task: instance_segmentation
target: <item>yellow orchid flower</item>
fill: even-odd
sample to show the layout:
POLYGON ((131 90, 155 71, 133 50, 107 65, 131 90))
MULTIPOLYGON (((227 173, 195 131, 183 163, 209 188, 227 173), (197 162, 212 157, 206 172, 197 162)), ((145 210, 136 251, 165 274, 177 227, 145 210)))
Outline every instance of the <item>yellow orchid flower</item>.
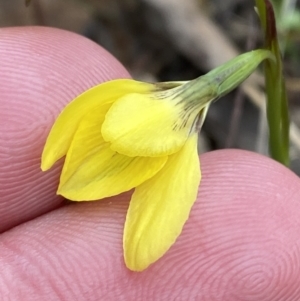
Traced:
POLYGON ((176 240, 180 233, 196 198, 201 176, 197 151, 198 132, 205 118, 208 108, 212 101, 229 92, 250 75, 262 60, 271 56, 267 50, 257 50, 242 55, 219 67, 199 78, 188 82, 175 82, 151 84, 128 79, 113 80, 94 87, 74 99, 60 114, 54 124, 47 139, 42 156, 41 170, 47 170, 59 159, 66 156, 57 193, 73 201, 86 201, 97 200, 122 193, 135 188, 128 210, 125 225, 123 242, 125 265, 133 271, 142 271, 162 256, 176 240))

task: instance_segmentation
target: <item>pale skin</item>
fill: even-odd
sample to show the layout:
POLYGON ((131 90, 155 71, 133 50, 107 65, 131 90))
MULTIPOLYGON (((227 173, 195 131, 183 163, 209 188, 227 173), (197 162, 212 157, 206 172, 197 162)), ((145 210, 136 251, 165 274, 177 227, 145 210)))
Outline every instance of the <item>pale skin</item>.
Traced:
POLYGON ((130 272, 124 265, 122 255, 122 230, 129 198, 128 194, 97 202, 65 204, 56 192, 62 160, 46 173, 40 171, 40 157, 46 137, 55 118, 70 100, 91 86, 110 79, 130 77, 128 72, 110 55, 99 46, 84 38, 74 34, 54 29, 30 28, 0 29, 0 231, 0 295, 3 301, 60 300, 68 301, 81 300, 221 300, 274 301, 300 300, 300 180, 292 172, 272 160, 254 153, 238 150, 224 150, 207 153, 201 156, 203 178, 195 205, 180 237, 165 256, 142 273, 130 272))

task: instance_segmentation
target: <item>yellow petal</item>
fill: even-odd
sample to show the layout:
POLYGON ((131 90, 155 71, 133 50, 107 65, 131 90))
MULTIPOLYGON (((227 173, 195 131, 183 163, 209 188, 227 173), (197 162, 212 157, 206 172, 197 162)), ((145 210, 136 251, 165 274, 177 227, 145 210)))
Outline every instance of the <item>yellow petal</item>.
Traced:
POLYGON ((185 103, 181 102, 181 98, 173 99, 170 95, 165 97, 163 93, 150 93, 146 95, 136 94, 129 94, 123 97, 113 104, 107 114, 102 127, 102 133, 105 140, 111 143, 111 149, 128 156, 150 156, 152 157, 170 155, 178 151, 183 145, 189 136, 193 124, 199 111, 192 111, 184 110, 185 103))
POLYGON ((140 157, 128 157, 117 153, 111 150, 108 143, 104 141, 101 135, 101 126, 106 111, 101 107, 86 115, 80 123, 66 157, 64 167, 61 176, 58 193, 71 200, 78 201, 91 200, 95 200, 114 195, 127 191, 139 185, 153 176, 162 168, 167 160, 167 157, 150 158, 140 157))
POLYGON ((196 198, 201 175, 200 174, 199 161, 197 151, 197 135, 194 134, 179 152, 169 157, 169 158, 163 169, 159 172, 154 177, 137 187, 132 197, 126 219, 124 233, 124 238, 123 242, 125 262, 128 268, 134 271, 141 271, 157 260, 169 249, 181 232, 183 226, 189 215, 190 210, 196 198))
POLYGON ((107 82, 96 86, 88 90, 74 99, 73 101, 66 106, 56 120, 49 134, 43 151, 41 167, 44 171, 48 169, 59 159, 65 155, 70 145, 71 141, 80 121, 84 115, 91 111, 96 107, 102 104, 104 105, 113 102, 127 93, 146 93, 154 89, 154 85, 127 79, 120 79, 107 82))

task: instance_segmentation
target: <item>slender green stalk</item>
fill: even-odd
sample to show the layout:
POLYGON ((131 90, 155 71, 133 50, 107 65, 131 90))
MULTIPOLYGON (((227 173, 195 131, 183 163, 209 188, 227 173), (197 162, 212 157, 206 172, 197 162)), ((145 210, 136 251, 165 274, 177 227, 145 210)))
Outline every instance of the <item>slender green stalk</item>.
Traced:
POLYGON ((277 35, 276 25, 274 13, 271 2, 268 0, 256 0, 256 5, 263 29, 265 33, 265 48, 271 51, 275 55, 276 61, 268 60, 265 61, 265 76, 267 100, 267 116, 269 128, 269 150, 272 157, 278 161, 285 165, 289 165, 289 118, 287 98, 285 84, 282 71, 282 62, 277 35))

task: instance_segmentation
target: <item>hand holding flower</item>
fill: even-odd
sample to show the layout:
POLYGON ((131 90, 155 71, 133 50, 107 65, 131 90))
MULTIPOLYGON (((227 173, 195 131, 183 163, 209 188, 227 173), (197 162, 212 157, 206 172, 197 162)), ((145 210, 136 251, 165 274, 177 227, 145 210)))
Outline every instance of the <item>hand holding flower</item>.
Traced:
POLYGON ((2 270, 0 285, 1 296, 7 296, 14 300, 96 300, 136 299, 142 296, 148 300, 181 300, 243 300, 291 300, 300 298, 298 287, 299 273, 299 179, 288 170, 270 159, 252 153, 235 150, 213 152, 201 156, 201 166, 203 177, 198 197, 180 237, 165 256, 146 271, 137 274, 129 272, 123 263, 122 246, 122 233, 129 196, 124 195, 97 202, 60 206, 61 199, 55 195, 60 171, 59 165, 46 174, 39 171, 39 158, 47 133, 59 113, 72 98, 99 82, 127 76, 126 71, 98 46, 79 36, 57 30, 56 29, 2 29, 1 50, 3 62, 0 74, 2 81, 0 93, 1 112, 6 112, 1 119, 0 135, 1 139, 1 190, 0 223, 1 229, 11 229, 0 235, 0 254, 2 270), (33 62, 32 57, 37 52, 41 54, 33 62), (77 68, 70 70, 75 63, 77 68))

